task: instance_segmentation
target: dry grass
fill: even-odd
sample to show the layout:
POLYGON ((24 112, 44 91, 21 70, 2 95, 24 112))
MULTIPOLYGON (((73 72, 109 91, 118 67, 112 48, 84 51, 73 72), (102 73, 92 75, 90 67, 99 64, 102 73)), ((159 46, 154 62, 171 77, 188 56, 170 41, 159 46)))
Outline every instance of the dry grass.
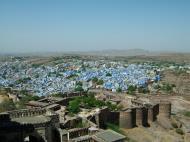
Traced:
POLYGON ((176 72, 169 70, 167 70, 163 72, 163 77, 162 82, 166 82, 170 84, 175 84, 176 86, 176 93, 178 93, 180 95, 189 95, 190 93, 190 74, 188 73, 177 74, 176 72))

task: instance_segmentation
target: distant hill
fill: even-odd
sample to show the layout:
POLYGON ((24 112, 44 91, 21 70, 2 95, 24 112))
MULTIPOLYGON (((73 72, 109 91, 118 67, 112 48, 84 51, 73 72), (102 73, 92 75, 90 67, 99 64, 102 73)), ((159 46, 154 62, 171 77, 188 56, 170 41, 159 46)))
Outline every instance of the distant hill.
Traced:
POLYGON ((84 55, 92 55, 107 56, 139 56, 143 55, 147 56, 150 55, 150 52, 146 50, 142 49, 132 49, 124 50, 110 49, 110 50, 108 49, 106 50, 95 51, 83 52, 77 52, 77 54, 84 55))
POLYGON ((71 55, 69 56, 75 55, 79 55, 101 56, 111 56, 128 57, 135 56, 144 57, 142 56, 149 57, 159 57, 163 59, 167 58, 176 57, 174 58, 179 58, 183 60, 189 59, 190 58, 190 54, 189 52, 185 53, 174 52, 164 51, 150 51, 142 49, 122 49, 124 50, 118 49, 108 49, 104 50, 88 51, 75 51, 51 52, 41 52, 23 53, 8 53, 6 54, 0 53, 0 60, 1 58, 5 58, 8 56, 20 56, 45 57, 56 56, 71 55))

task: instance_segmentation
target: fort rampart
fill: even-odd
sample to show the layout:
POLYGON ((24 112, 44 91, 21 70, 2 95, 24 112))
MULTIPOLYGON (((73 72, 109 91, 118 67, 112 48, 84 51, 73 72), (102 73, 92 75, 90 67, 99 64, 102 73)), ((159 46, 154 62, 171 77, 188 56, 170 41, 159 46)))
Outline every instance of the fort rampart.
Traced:
MULTIPOLYGON (((126 109, 126 110, 111 112, 113 111, 109 111, 106 109, 105 109, 99 112, 102 113, 98 115, 97 121, 99 121, 99 127, 105 127, 106 124, 104 123, 110 123, 118 125, 122 128, 128 128, 126 129, 132 128, 136 126, 144 126, 146 127, 151 125, 151 123, 157 120, 157 116, 160 115, 158 116, 164 117, 169 119, 171 114, 171 104, 172 103, 163 101, 165 102, 160 101, 158 104, 150 105, 146 105, 138 103, 139 104, 135 107, 126 109)), ((136 105, 136 102, 135 103, 136 105)))
POLYGON ((34 108, 36 109, 24 109, 12 111, 10 111, 6 112, 10 115, 10 118, 14 118, 27 117, 35 116, 42 115, 46 114, 46 109, 38 108, 34 108))

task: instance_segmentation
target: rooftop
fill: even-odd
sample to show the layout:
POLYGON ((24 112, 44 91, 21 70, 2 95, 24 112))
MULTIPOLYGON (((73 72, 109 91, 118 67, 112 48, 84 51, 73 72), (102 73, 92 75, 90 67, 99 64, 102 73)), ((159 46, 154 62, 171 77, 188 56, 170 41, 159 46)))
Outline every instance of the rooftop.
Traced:
POLYGON ((46 108, 46 109, 50 109, 61 105, 57 104, 50 104, 52 105, 48 105, 46 108))
POLYGON ((49 105, 49 103, 47 103, 36 101, 30 101, 26 104, 29 105, 41 107, 44 107, 49 105))
POLYGON ((66 98, 58 97, 54 97, 50 96, 52 97, 48 97, 48 100, 55 101, 61 101, 65 99, 66 98))
POLYGON ((14 120, 12 121, 18 122, 22 124, 32 124, 45 123, 51 120, 49 119, 51 118, 41 115, 38 116, 28 117, 15 118, 11 120, 14 120))
POLYGON ((114 131, 110 130, 107 130, 100 132, 94 135, 97 137, 101 139, 106 142, 116 142, 114 141, 122 140, 126 138, 125 136, 118 133, 114 131))

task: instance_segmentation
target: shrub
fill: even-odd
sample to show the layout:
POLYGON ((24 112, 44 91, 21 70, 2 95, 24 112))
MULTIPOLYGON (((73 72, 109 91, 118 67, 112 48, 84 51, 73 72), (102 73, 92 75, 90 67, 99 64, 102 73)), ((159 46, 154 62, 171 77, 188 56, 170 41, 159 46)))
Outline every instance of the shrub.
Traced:
POLYGON ((69 107, 68 108, 70 113, 78 113, 80 110, 79 103, 81 103, 77 100, 74 100, 69 102, 69 107))
POLYGON ((76 82, 76 86, 82 86, 82 82, 81 81, 77 81, 79 82, 76 82))
POLYGON ((104 81, 101 79, 99 79, 97 83, 97 85, 103 85, 104 81))
POLYGON ((178 128, 177 124, 174 122, 173 122, 170 124, 174 127, 172 128, 178 128))
POLYGON ((75 91, 79 91, 80 92, 84 91, 82 87, 83 86, 76 86, 75 91))
POLYGON ((134 94, 135 90, 136 92, 137 87, 132 85, 131 84, 128 88, 128 90, 127 90, 129 94, 134 94))
POLYGON ((122 90, 119 86, 119 89, 118 87, 116 91, 120 93, 121 91, 122 93, 122 90))
POLYGON ((184 115, 188 117, 190 117, 190 111, 186 111, 185 113, 184 111, 184 115))
POLYGON ((112 76, 112 74, 111 73, 107 73, 106 76, 112 76))
POLYGON ((176 129, 176 133, 177 133, 181 135, 185 134, 184 133, 182 129, 178 128, 176 129))
POLYGON ((123 108, 121 107, 111 103, 112 102, 105 102, 100 100, 96 100, 96 99, 93 95, 89 95, 91 96, 86 96, 73 98, 75 99, 69 102, 69 104, 68 109, 70 113, 74 113, 74 114, 79 112, 80 110, 80 106, 82 106, 84 108, 88 109, 92 108, 97 107, 107 106, 110 110, 119 110, 123 108))
POLYGON ((92 77, 92 82, 95 83, 99 80, 97 79, 99 78, 95 77, 93 79, 92 77))
POLYGON ((162 90, 168 93, 171 93, 173 89, 173 85, 171 85, 168 83, 164 84, 163 85, 161 88, 161 90, 162 90))

